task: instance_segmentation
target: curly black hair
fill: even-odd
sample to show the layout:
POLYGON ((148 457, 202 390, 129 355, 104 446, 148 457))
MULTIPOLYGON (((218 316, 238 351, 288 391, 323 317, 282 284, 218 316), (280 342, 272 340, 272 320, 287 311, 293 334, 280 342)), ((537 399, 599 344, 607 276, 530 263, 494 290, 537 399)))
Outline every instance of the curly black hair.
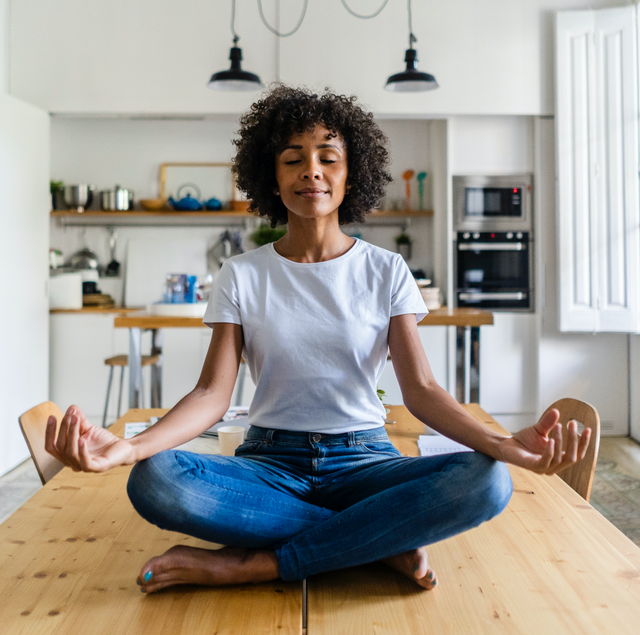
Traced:
POLYGON ((274 194, 278 187, 276 179, 276 155, 283 151, 292 136, 311 130, 317 125, 322 125, 332 132, 340 135, 345 142, 347 154, 348 190, 339 209, 339 223, 344 224, 363 221, 366 214, 378 207, 387 185, 392 179, 387 170, 389 156, 385 146, 387 139, 374 121, 372 113, 364 111, 356 102, 356 97, 332 94, 327 88, 321 96, 307 90, 278 84, 262 99, 254 103, 249 110, 240 120, 239 138, 232 141, 237 148, 233 167, 238 187, 250 200, 249 211, 269 219, 272 227, 287 223, 287 210, 279 195, 274 194))

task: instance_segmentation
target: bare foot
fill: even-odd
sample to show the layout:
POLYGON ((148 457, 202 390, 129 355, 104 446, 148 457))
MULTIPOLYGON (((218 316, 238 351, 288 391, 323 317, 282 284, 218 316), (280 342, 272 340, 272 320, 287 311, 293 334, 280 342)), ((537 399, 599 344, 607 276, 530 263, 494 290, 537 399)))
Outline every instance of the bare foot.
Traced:
POLYGON ((408 577, 424 588, 430 590, 434 588, 438 583, 434 572, 429 567, 427 553, 425 547, 414 550, 405 552, 382 560, 382 562, 395 569, 408 577))
POLYGON ((209 550, 186 546, 174 546, 158 557, 154 557, 143 566, 137 580, 143 593, 152 593, 170 586, 188 584, 215 586, 261 582, 277 579, 279 576, 277 560, 274 552, 266 549, 251 549, 232 547, 225 547, 219 550, 209 550))

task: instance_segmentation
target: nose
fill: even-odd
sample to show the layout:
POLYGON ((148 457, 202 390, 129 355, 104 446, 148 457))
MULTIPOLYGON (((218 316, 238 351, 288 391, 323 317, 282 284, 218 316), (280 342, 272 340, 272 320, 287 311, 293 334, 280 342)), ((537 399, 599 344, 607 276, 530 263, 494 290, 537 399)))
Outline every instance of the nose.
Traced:
POLYGON ((320 180, 322 177, 322 168, 321 164, 319 160, 312 157, 303 163, 303 169, 300 176, 304 180, 320 180))

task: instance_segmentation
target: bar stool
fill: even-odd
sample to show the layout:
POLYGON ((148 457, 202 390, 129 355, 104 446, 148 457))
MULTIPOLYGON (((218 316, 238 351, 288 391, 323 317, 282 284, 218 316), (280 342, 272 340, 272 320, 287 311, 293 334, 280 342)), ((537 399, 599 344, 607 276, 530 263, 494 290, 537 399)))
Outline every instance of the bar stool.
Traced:
MULTIPOLYGON (((105 427, 108 410, 110 393, 114 369, 117 365, 121 368, 120 385, 119 389, 117 413, 117 418, 120 418, 121 400, 123 388, 124 369, 128 366, 128 355, 117 355, 113 357, 105 359, 104 364, 110 367, 110 371, 104 412, 102 424, 103 429, 105 427)), ((141 356, 141 367, 152 366, 158 363, 160 359, 160 355, 145 355, 141 356)), ((140 393, 144 394, 143 386, 140 393)))

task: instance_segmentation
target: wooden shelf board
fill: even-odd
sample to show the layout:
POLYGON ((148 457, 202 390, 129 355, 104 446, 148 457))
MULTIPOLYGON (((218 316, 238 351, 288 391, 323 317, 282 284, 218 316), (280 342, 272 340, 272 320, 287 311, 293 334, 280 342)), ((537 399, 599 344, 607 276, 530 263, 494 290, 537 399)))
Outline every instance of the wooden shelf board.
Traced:
MULTIPOLYGON (((101 219, 130 218, 162 218, 167 219, 190 218, 257 217, 245 211, 222 210, 218 211, 177 211, 173 210, 157 211, 134 210, 130 211, 95 211, 91 210, 80 213, 73 210, 55 210, 50 212, 53 218, 71 218, 80 219, 84 218, 101 219)), ((433 216, 433 210, 401 210, 395 211, 383 210, 372 212, 368 217, 400 218, 411 217, 426 217, 433 216)))

